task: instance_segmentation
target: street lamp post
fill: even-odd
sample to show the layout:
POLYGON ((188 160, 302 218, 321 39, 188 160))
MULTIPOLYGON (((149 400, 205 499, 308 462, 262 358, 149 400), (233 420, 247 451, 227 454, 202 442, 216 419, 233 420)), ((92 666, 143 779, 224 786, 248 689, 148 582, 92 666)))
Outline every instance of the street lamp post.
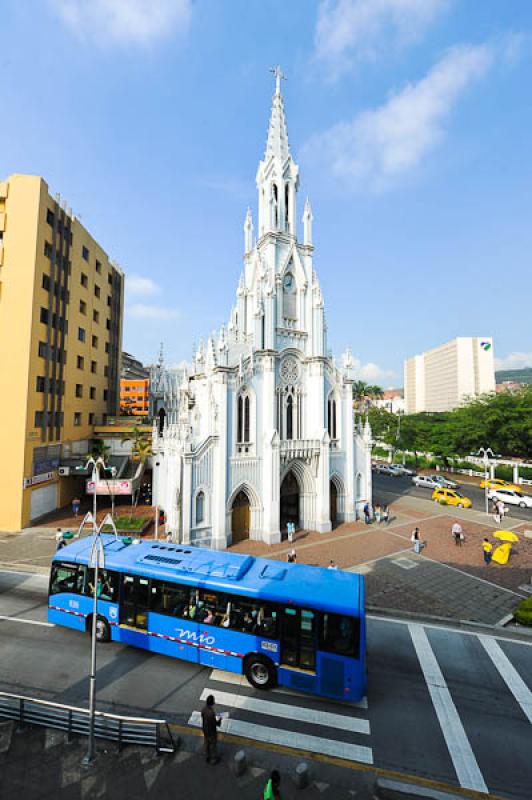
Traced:
POLYGON ((481 447, 475 455, 480 456, 484 459, 483 460, 485 475, 485 512, 487 516, 489 513, 489 500, 488 493, 489 489, 488 482, 490 476, 489 473, 489 457, 494 458, 495 456, 491 448, 487 448, 481 447))

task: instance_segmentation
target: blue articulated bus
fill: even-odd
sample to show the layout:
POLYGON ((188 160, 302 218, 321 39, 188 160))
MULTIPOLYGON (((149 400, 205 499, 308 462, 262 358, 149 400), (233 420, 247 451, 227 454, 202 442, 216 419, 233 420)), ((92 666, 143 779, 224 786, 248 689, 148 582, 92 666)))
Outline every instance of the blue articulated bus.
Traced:
MULTIPOLYGON (((364 582, 362 575, 258 558, 246 555, 152 541, 133 541, 103 534, 105 568, 98 571, 97 601, 98 615, 96 628, 98 641, 116 641, 221 670, 244 674, 254 687, 265 689, 277 684, 336 699, 359 700, 366 692, 364 582)), ((91 631, 95 571, 89 566, 93 536, 77 539, 56 553, 51 568, 48 621, 86 632, 91 631)))

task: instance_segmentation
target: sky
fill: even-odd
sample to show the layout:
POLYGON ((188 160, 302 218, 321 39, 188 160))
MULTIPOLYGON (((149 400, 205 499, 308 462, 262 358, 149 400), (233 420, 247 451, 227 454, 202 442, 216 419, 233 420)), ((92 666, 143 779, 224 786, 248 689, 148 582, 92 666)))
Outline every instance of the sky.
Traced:
POLYGON ((307 194, 312 202, 316 269, 324 294, 330 348, 337 354, 351 346, 359 378, 387 387, 403 385, 403 359, 459 336, 493 336, 497 367, 532 366, 532 167, 530 137, 532 126, 532 2, 517 0, 230 0, 0 0, 0 180, 15 172, 43 175, 52 194, 59 192, 90 232, 126 273, 124 349, 147 363, 155 361, 162 341, 169 366, 191 357, 193 345, 228 319, 242 267, 244 218, 248 205, 256 216, 255 172, 264 152, 274 79, 268 69, 279 63, 287 77, 283 87, 292 155, 300 166, 299 217, 307 194))

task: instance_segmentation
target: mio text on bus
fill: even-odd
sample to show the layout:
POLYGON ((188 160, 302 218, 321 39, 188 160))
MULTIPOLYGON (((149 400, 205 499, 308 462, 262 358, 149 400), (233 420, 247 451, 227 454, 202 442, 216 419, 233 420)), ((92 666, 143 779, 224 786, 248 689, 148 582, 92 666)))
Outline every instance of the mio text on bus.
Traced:
MULTIPOLYGON (((149 541, 132 541, 103 534, 105 568, 98 570, 96 635, 99 641, 116 641, 221 670, 243 674, 255 688, 267 689, 277 684, 310 693, 343 700, 359 700, 366 692, 364 577, 358 574, 298 564, 290 564, 241 554, 149 541)), ((48 621, 90 633, 92 627, 94 570, 90 565, 93 536, 80 538, 57 552, 53 559, 50 579, 48 621)))

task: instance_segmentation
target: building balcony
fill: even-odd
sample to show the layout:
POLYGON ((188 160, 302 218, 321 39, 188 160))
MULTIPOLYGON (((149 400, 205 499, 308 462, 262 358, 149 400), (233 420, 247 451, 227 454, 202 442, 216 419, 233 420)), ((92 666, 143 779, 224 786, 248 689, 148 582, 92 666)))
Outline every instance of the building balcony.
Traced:
POLYGON ((280 443, 280 453, 281 461, 286 462, 297 459, 306 460, 310 459, 314 456, 319 454, 320 450, 320 441, 316 439, 294 439, 290 440, 282 440, 280 443))

